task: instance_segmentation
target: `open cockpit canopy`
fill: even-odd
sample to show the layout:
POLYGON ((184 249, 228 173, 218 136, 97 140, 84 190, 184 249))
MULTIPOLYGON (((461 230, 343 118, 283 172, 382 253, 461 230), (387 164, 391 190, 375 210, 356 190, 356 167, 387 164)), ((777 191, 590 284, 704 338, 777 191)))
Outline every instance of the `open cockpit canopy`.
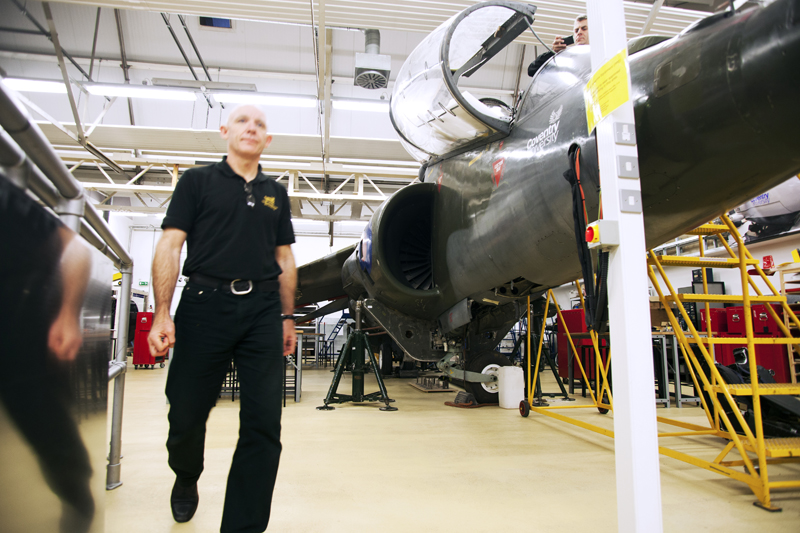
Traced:
POLYGON ((466 91, 459 89, 458 84, 462 77, 469 77, 526 30, 533 21, 536 7, 530 4, 500 1, 487 1, 471 7, 452 17, 423 40, 406 60, 397 77, 391 100, 390 115, 393 124, 409 153, 419 161, 446 154, 477 139, 488 137, 496 133, 507 134, 511 128, 512 110, 500 101, 480 100, 466 91))

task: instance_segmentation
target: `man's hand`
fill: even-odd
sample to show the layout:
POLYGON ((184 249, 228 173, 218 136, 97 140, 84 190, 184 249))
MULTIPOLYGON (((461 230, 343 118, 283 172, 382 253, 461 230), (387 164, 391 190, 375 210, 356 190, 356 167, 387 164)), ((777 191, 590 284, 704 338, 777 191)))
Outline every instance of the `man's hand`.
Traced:
POLYGON ((293 320, 288 320, 283 320, 283 340, 284 356, 288 356, 294 354, 296 347, 296 338, 295 325, 293 320))
POLYGON ((156 317, 148 337, 148 343, 151 355, 156 356, 161 356, 166 355, 168 349, 174 346, 175 340, 175 329, 173 320, 168 316, 164 318, 160 317, 156 317))
POLYGON ((80 328, 79 319, 74 313, 66 312, 62 308, 62 311, 52 324, 49 331, 48 338, 48 347, 56 358, 62 361, 74 361, 79 350, 82 344, 82 332, 80 328))
POLYGON ((560 52, 566 49, 568 47, 567 46, 564 42, 562 37, 560 36, 556 36, 552 44, 552 48, 555 53, 560 52))

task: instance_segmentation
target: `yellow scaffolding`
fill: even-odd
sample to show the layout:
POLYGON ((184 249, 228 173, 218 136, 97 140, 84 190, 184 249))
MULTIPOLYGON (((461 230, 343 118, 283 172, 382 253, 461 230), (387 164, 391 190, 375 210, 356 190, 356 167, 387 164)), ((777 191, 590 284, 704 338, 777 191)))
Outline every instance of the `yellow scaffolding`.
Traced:
MULTIPOLYGON (((750 384, 726 384, 714 364, 713 345, 740 343, 746 339, 749 354, 748 361, 751 376, 757 376, 756 344, 779 344, 800 346, 800 339, 791 337, 790 325, 800 329, 800 322, 787 303, 786 297, 777 290, 748 250, 735 227, 728 217, 723 214, 724 225, 707 224, 689 233, 698 236, 700 257, 656 256, 652 250, 648 253, 648 274, 666 311, 696 390, 706 391, 707 395, 701 395, 702 405, 709 423, 707 427, 657 416, 658 423, 676 426, 684 431, 660 432, 658 438, 702 436, 717 436, 729 441, 712 462, 660 445, 659 453, 748 484, 758 500, 756 505, 771 511, 780 510, 771 503, 770 494, 771 489, 800 488, 800 480, 769 481, 768 465, 800 461, 800 438, 765 438, 763 428, 760 395, 799 395, 800 387, 797 383, 759 384, 756 379, 750 384), (711 329, 709 303, 740 303, 744 308, 746 336, 738 339, 715 338, 711 329), (743 295, 709 295, 705 267, 740 269, 743 295), (665 273, 664 266, 702 267, 704 294, 678 294, 665 273), (754 302, 767 304, 766 309, 783 333, 784 338, 754 338, 751 307, 754 302), (724 238, 719 238, 730 257, 721 259, 706 257, 702 236, 729 233, 737 243, 738 256, 724 238), (683 303, 705 304, 704 336, 694 327, 683 303), (752 396, 755 433, 742 416, 736 401, 739 396, 752 396), (748 273, 751 266, 773 294, 764 295, 748 273), (670 303, 674 303, 689 328, 689 332, 683 332, 670 303), (738 434, 734 422, 723 407, 721 396, 744 434, 738 434), (781 304, 786 321, 778 317, 771 304, 781 304), (656 270, 669 290, 667 295, 659 286, 656 270), (705 365, 701 364, 692 346, 697 346, 705 365), (726 459, 735 448, 740 458, 726 459), (732 467, 743 467, 743 472, 732 467)), ((532 411, 614 438, 613 431, 554 412, 561 409, 596 408, 603 412, 614 407, 608 380, 611 357, 610 349, 605 364, 600 356, 597 332, 591 332, 596 370, 596 391, 592 388, 579 356, 575 358, 592 400, 590 405, 564 406, 533 406, 534 391, 531 384, 537 382, 544 332, 540 336, 535 366, 532 375, 530 351, 530 327, 528 337, 528 399, 519 407, 523 417, 532 411)), ((552 291, 548 291, 545 317, 552 299, 573 352, 578 354, 552 291)), ((676 387, 682 386, 677 378, 676 387)))

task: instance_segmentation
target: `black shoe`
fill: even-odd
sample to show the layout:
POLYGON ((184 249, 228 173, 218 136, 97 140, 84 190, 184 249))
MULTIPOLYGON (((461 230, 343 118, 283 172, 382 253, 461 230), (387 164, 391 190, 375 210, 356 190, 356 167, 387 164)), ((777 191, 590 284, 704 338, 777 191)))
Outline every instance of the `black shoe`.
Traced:
POLYGON ((199 498, 196 483, 186 487, 179 485, 177 478, 171 494, 171 509, 175 521, 179 523, 188 522, 195 514, 198 504, 199 498))

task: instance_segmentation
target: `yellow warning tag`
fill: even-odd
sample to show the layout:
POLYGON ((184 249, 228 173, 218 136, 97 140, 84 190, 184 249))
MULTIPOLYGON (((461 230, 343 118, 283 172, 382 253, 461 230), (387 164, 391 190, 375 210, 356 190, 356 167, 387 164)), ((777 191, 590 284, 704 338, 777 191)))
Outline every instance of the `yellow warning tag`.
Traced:
POLYGON ((584 96, 587 118, 588 132, 591 133, 599 122, 629 100, 628 75, 626 62, 628 50, 624 49, 610 59, 594 73, 584 89, 584 96))

